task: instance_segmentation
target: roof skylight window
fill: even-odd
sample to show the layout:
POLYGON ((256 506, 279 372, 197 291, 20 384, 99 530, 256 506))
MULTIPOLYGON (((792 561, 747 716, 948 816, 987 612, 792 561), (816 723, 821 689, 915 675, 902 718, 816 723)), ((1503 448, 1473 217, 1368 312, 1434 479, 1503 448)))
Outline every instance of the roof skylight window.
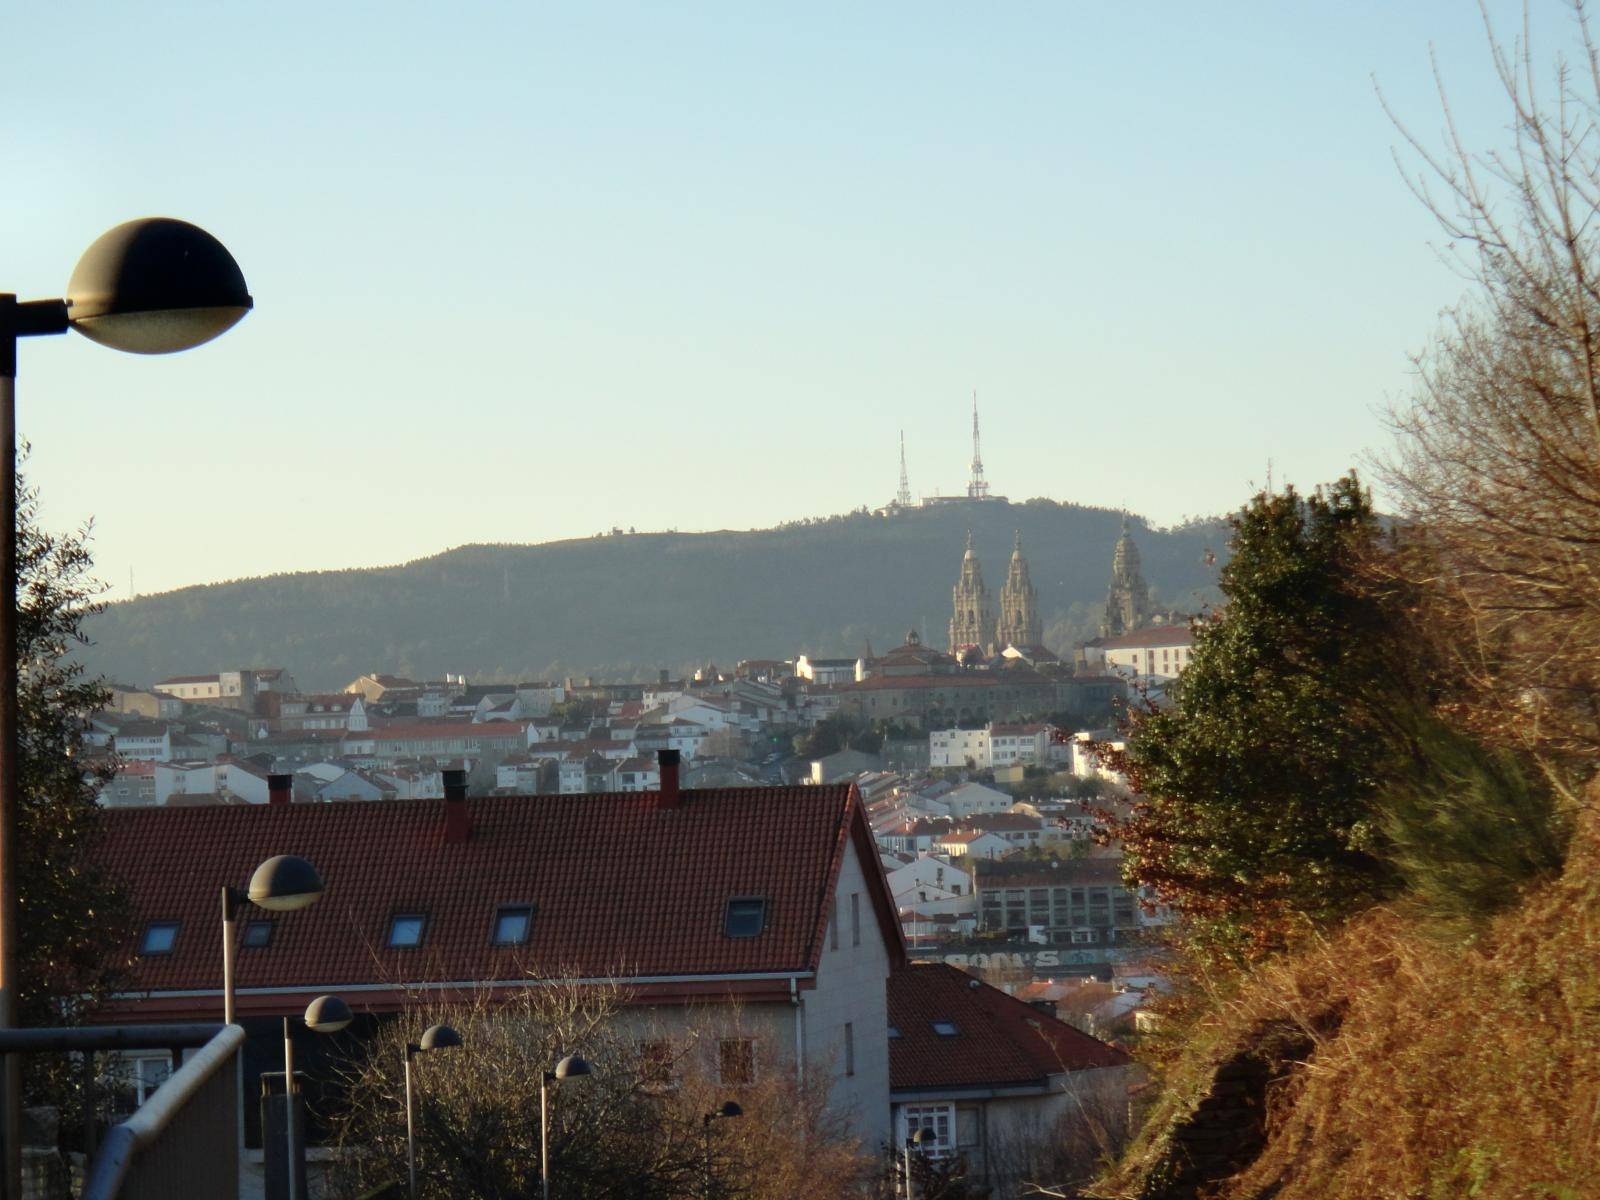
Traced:
POLYGON ((765 916, 765 898, 746 897, 729 899, 727 907, 725 922, 725 934, 731 938, 750 938, 758 936, 764 930, 765 916))
POLYGON ((957 1036, 959 1031, 955 1023, 946 1019, 931 1021, 933 1031, 940 1036, 949 1037, 957 1036))
POLYGON ((531 919, 534 908, 530 905, 506 905, 499 908, 496 913, 491 941, 493 945, 501 946, 526 944, 531 930, 531 919))
POLYGON ((139 952, 141 956, 165 955, 173 952, 180 925, 177 921, 156 921, 147 925, 141 939, 139 952))
POLYGON ((417 948, 422 945, 427 918, 422 913, 397 914, 392 920, 387 945, 392 948, 417 948))
POLYGON ((254 920, 246 923, 243 936, 242 945, 247 948, 265 948, 270 945, 273 931, 273 922, 269 920, 254 920))

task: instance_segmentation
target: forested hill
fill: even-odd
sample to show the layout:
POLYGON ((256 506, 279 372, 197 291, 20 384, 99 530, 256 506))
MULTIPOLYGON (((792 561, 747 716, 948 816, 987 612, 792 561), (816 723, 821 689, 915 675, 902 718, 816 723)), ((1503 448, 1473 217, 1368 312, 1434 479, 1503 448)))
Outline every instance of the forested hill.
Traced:
MULTIPOLYGON (((899 643, 912 625, 941 647, 967 532, 972 531, 987 584, 996 595, 1005 577, 1015 529, 1022 534, 1050 645, 1059 650, 1092 630, 1104 598, 1121 518, 1116 512, 1037 499, 1024 502, 959 503, 883 517, 861 513, 754 531, 624 534, 535 545, 468 545, 396 567, 280 575, 193 587, 114 604, 89 625, 94 644, 82 654, 91 671, 144 687, 165 676, 253 665, 282 665, 307 689, 336 689, 365 671, 384 670, 430 679, 456 671, 481 680, 589 674, 610 678, 640 678, 712 659, 726 666, 741 658, 857 654, 868 637, 879 652, 899 643)), ((1189 609, 1208 596, 1215 569, 1205 564, 1207 550, 1222 551, 1225 532, 1217 523, 1154 533, 1135 518, 1133 532, 1159 603, 1189 609)))

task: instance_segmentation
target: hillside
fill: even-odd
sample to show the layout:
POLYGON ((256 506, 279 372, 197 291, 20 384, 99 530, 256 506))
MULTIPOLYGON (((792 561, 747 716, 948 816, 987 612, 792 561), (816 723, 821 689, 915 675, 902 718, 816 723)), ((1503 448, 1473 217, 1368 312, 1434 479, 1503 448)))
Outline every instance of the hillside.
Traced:
POLYGON ((1600 826, 1591 794, 1562 877, 1535 891, 1466 943, 1413 913, 1377 909, 1321 944, 1256 974, 1238 992, 1218 998, 1164 1074, 1157 1104, 1136 1144, 1091 1194, 1117 1200, 1328 1200, 1338 1197, 1415 1197, 1419 1200, 1572 1200, 1600 1195, 1594 1169, 1600 1114, 1600 826))
MULTIPOLYGON (((857 514, 757 531, 624 534, 535 545, 469 545, 395 567, 281 575, 187 588, 114 604, 89 625, 94 644, 82 654, 91 671, 145 686, 166 675, 254 664, 285 665, 307 689, 337 688, 362 672, 383 669, 429 678, 456 671, 481 679, 580 674, 625 678, 711 660, 858 652, 868 637, 879 650, 898 643, 912 625, 941 645, 966 534, 972 529, 987 583, 996 592, 1003 581, 1015 530, 1021 531, 1050 644, 1058 648, 1091 629, 1104 595, 1121 518, 1116 512, 1037 499, 1019 503, 956 504, 885 517, 857 514)), ((1146 575, 1162 604, 1194 607, 1212 577, 1204 553, 1223 548, 1224 535, 1214 523, 1155 533, 1136 520, 1133 527, 1146 575)))

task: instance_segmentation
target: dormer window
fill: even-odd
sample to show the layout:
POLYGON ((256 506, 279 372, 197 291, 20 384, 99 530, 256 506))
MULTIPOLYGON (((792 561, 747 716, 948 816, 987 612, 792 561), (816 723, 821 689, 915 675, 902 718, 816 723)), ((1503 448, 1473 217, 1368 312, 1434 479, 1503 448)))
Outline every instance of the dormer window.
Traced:
POLYGON ((397 914, 392 918, 387 945, 391 948, 417 948, 422 945, 426 923, 426 915, 417 913, 397 914))
POLYGON ((273 922, 269 920, 255 920, 246 922, 242 942, 244 948, 265 948, 270 945, 273 931, 273 922))
POLYGON ((139 955, 144 956, 157 956, 173 953, 180 923, 175 921, 156 921, 146 926, 140 942, 139 955))
POLYGON ((725 922, 725 934, 731 938, 754 938, 763 932, 765 920, 765 898, 744 897, 730 899, 727 906, 725 922))
POLYGON ((496 911, 491 941, 493 945, 500 946, 522 945, 528 941, 531 930, 532 905, 503 905, 496 911))

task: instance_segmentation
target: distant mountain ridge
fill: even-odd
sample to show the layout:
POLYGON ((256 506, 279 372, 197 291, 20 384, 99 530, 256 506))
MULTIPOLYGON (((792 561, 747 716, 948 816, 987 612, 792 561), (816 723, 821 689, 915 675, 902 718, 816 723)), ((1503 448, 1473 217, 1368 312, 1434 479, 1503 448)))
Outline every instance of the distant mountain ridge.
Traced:
MULTIPOLYGON (((915 626, 932 645, 944 645, 952 592, 969 529, 991 592, 1003 582, 1015 531, 1021 531, 1050 646, 1091 632, 1104 599, 1121 513, 1037 499, 947 504, 877 516, 864 512, 751 531, 622 534, 529 545, 468 545, 392 567, 285 574, 184 588, 113 604, 88 625, 94 644, 81 653, 88 668, 111 679, 145 686, 168 675, 252 665, 283 665, 308 690, 336 689, 366 671, 386 670, 429 679, 451 672, 481 680, 572 675, 635 679, 712 660, 728 666, 740 658, 857 654, 868 640, 882 652, 915 626)), ((1191 609, 1208 598, 1216 569, 1205 562, 1208 550, 1221 553, 1227 530, 1219 521, 1156 532, 1135 519, 1131 528, 1159 602, 1191 609)))

